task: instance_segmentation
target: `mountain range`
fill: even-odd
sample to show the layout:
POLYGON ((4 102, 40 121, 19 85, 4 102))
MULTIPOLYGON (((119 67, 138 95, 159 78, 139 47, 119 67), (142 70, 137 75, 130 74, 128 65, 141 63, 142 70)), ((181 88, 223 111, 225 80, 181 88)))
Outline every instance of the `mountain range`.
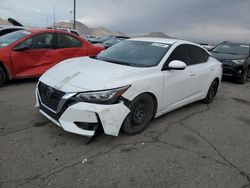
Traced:
MULTIPOLYGON (((117 31, 115 32, 108 29, 104 27, 100 27, 92 28, 78 21, 76 21, 76 29, 81 36, 88 35, 93 35, 99 37, 110 35, 119 36, 128 36, 127 34, 117 31)), ((162 32, 148 32, 150 33, 140 35, 132 36, 135 37, 154 37, 169 38, 169 36, 162 32)), ((56 22, 55 25, 56 27, 73 28, 73 22, 71 21, 62 21, 60 22, 56 22)), ((7 20, 0 18, 0 25, 11 25, 7 20)), ((53 24, 52 26, 54 26, 53 24)))

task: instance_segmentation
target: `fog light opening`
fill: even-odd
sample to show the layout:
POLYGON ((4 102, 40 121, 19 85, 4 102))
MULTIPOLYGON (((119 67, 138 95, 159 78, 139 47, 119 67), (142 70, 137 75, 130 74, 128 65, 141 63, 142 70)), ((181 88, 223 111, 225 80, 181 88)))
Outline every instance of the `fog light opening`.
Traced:
POLYGON ((79 122, 74 122, 75 125, 79 128, 85 130, 91 131, 95 131, 97 129, 98 125, 98 123, 93 123, 79 122))

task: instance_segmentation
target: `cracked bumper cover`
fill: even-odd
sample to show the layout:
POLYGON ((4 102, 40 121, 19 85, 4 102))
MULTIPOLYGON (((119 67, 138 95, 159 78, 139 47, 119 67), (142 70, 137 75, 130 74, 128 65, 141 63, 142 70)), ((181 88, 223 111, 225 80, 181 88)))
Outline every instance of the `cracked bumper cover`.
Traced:
POLYGON ((41 109, 39 103, 37 96, 37 102, 36 107, 40 108, 41 113, 50 120, 54 123, 68 132, 90 137, 94 136, 95 130, 86 130, 78 127, 74 122, 93 123, 100 123, 106 135, 118 136, 121 126, 124 120, 130 111, 124 104, 123 102, 116 104, 106 105, 80 102, 68 107, 57 120, 41 109))

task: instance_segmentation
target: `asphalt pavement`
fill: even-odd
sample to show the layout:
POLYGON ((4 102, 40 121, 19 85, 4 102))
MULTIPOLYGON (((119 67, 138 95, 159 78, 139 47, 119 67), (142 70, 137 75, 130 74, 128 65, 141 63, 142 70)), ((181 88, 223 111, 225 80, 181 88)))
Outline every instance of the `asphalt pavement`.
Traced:
POLYGON ((85 145, 86 138, 78 135, 67 133, 43 117, 34 106, 35 102, 34 92, 37 79, 12 81, 0 89, 0 187, 32 187, 115 187, 182 187, 189 188, 202 187, 221 188, 250 187, 250 82, 242 85, 227 81, 222 82, 218 95, 212 104, 206 105, 198 102, 169 113, 152 121, 148 128, 143 132, 137 135, 131 136, 122 133, 117 137, 108 136, 103 134, 99 135, 92 143, 85 145))

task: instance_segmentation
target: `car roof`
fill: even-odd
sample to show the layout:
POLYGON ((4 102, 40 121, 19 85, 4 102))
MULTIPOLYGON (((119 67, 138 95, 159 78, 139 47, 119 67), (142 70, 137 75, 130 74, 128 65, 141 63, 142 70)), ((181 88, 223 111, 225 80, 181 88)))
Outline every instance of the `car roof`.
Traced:
POLYGON ((32 33, 36 33, 49 32, 54 32, 65 33, 69 34, 69 32, 63 30, 53 29, 45 29, 33 28, 30 28, 26 29, 26 30, 32 33))
MULTIPOLYGON (((177 42, 179 42, 192 43, 190 42, 178 39, 168 38, 163 38, 147 37, 144 37, 140 38, 133 38, 128 40, 138 41, 151 42, 164 43, 169 44, 173 44, 177 42)), ((194 44, 193 42, 192 44, 194 44)))

